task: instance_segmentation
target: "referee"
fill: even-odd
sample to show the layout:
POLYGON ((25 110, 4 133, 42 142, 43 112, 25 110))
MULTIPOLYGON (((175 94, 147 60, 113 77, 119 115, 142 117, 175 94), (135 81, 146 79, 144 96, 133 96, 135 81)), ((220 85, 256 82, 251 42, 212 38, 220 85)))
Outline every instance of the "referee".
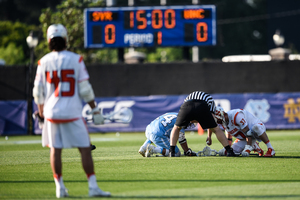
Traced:
MULTIPOLYGON (((177 119, 171 133, 170 138, 170 157, 175 157, 175 147, 178 140, 180 130, 184 128, 184 130, 188 126, 190 122, 198 122, 203 129, 209 129, 216 134, 217 138, 227 151, 227 156, 235 156, 232 149, 229 144, 227 139, 223 131, 219 127, 215 121, 213 116, 216 108, 214 100, 210 94, 200 91, 195 91, 187 96, 184 101, 180 108, 177 119)), ((193 151, 189 152, 185 152, 185 155, 193 156, 193 151)))

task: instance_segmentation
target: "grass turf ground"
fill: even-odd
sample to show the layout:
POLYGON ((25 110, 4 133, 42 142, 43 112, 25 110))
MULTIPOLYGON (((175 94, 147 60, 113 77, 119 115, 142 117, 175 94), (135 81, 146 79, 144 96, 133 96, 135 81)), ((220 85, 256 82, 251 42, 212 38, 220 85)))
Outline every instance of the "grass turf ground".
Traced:
MULTIPOLYGON (((92 143, 98 147, 92 152, 98 184, 105 191, 110 191, 113 195, 108 199, 211 199, 215 200, 238 199, 300 199, 300 130, 288 130, 286 131, 267 131, 268 135, 272 144, 276 151, 276 158, 266 158, 251 156, 246 158, 242 157, 229 158, 216 156, 208 157, 183 157, 177 158, 159 157, 144 158, 136 152, 146 139, 143 133, 123 133, 91 134, 92 143)), ((7 141, 4 137, 0 137, 0 199, 55 199, 55 187, 49 162, 49 149, 41 147, 41 136, 10 136, 7 141)), ((63 153, 63 176, 65 184, 69 191, 70 198, 83 199, 88 199, 88 185, 80 161, 78 149, 65 149, 63 153)), ((195 151, 203 150, 205 144, 206 134, 201 136, 187 131, 186 136, 189 146, 195 151)), ((221 150, 221 145, 214 136, 211 149, 221 150)), ((260 143, 261 148, 266 151, 266 144, 260 143)))

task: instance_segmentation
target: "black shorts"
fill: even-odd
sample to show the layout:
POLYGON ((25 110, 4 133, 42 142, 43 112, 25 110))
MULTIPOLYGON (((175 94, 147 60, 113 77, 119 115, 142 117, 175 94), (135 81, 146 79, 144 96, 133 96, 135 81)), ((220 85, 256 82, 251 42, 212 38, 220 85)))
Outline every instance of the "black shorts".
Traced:
POLYGON ((190 121, 196 120, 201 126, 204 129, 217 127, 217 125, 211 112, 210 111, 208 104, 203 100, 190 100, 188 101, 183 103, 180 108, 175 125, 185 129, 189 125, 190 121))

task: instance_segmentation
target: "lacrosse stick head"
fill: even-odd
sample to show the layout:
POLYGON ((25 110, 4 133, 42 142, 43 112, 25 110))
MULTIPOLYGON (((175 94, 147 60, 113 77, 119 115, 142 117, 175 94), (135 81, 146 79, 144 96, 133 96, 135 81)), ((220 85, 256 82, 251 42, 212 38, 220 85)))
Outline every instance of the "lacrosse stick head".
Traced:
POLYGON ((112 122, 126 123, 130 123, 133 117, 133 111, 129 108, 125 107, 115 112, 110 112, 112 113, 106 114, 105 113, 104 118, 111 121, 112 122))
POLYGON ((218 153, 216 150, 212 149, 208 146, 205 146, 203 149, 203 151, 200 151, 196 154, 199 156, 216 156, 218 153))
POLYGON ((203 155, 206 156, 211 156, 211 151, 212 151, 210 147, 209 146, 205 146, 203 149, 203 155))

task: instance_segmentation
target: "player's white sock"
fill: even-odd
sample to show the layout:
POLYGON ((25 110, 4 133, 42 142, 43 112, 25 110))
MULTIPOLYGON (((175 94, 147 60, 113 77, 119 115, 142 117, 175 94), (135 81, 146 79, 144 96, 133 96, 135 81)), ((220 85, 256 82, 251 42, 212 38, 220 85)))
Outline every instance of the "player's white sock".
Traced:
POLYGON ((167 149, 165 149, 165 156, 168 156, 169 154, 169 150, 167 149))
POLYGON ((89 189, 90 188, 98 188, 98 186, 95 174, 94 173, 92 174, 87 174, 88 180, 89 189))
POLYGON ((153 151, 155 153, 161 153, 162 149, 161 151, 161 148, 157 147, 155 147, 153 151))
POLYGON ((269 140, 265 143, 267 146, 267 148, 272 148, 273 150, 273 148, 269 140))
POLYGON ((153 143, 148 139, 147 139, 142 146, 146 149, 147 145, 153 143))
POLYGON ((62 176, 61 174, 55 174, 53 175, 55 183, 55 184, 57 188, 65 188, 65 187, 62 176))

